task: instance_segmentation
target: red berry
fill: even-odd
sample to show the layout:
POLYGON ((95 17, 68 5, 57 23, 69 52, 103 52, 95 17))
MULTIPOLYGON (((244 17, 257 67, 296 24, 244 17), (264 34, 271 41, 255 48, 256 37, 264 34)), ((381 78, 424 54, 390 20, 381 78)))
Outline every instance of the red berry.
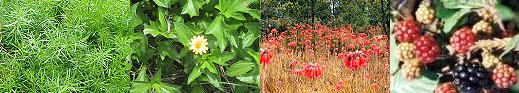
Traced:
POLYGON ((419 36, 420 36, 419 29, 419 28, 415 21, 411 19, 406 19, 406 20, 398 22, 395 27, 395 34, 399 42, 410 42, 419 36))
POLYGON ((517 82, 517 76, 514 68, 506 64, 500 64, 493 70, 492 75, 492 79, 498 88, 509 88, 516 84, 517 82))
POLYGON ((441 84, 441 85, 437 87, 434 91, 434 93, 457 93, 456 88, 453 87, 455 86, 451 85, 453 84, 449 82, 447 83, 441 84))
POLYGON ((440 53, 440 49, 436 41, 433 37, 429 36, 423 36, 414 41, 415 48, 414 53, 419 58, 422 63, 429 63, 434 62, 434 61, 439 54, 440 53))
POLYGON ((469 51, 469 48, 474 45, 475 45, 476 39, 476 34, 473 33, 470 28, 466 27, 463 27, 454 33, 452 37, 450 38, 450 42, 452 46, 453 46, 456 51, 457 52, 462 54, 462 55, 469 51))

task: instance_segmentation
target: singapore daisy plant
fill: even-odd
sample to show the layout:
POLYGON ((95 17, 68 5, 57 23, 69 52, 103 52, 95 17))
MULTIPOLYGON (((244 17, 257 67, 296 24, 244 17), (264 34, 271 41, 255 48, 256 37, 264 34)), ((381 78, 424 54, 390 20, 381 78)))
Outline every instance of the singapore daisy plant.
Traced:
POLYGON ((130 36, 133 48, 131 59, 133 64, 132 68, 132 72, 142 72, 132 74, 130 92, 140 93, 143 92, 185 92, 190 93, 234 92, 238 93, 259 92, 259 65, 260 67, 259 44, 260 31, 259 22, 259 0, 178 0, 132 0, 131 10, 129 24, 136 33, 130 36))

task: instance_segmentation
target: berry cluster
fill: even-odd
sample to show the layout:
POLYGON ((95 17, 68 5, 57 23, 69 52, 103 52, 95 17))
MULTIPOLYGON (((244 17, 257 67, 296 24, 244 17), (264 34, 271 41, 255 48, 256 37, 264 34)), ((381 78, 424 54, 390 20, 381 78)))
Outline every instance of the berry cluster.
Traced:
POLYGON ((492 74, 492 79, 495 83, 495 85, 499 88, 509 88, 515 84, 517 83, 517 79, 515 71, 515 69, 506 64, 500 64, 492 71, 493 75, 492 74))

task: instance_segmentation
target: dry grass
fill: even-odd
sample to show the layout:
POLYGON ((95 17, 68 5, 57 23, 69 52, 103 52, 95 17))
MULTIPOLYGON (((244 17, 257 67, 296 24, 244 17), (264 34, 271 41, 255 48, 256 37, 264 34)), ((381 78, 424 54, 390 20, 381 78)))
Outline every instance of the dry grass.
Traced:
MULTIPOLYGON (((367 68, 361 68, 356 71, 353 71, 344 67, 344 62, 336 56, 330 55, 321 51, 316 51, 316 55, 306 55, 309 53, 299 52, 288 53, 276 52, 271 52, 274 56, 271 63, 262 67, 261 74, 261 91, 267 93, 277 93, 281 92, 286 93, 308 93, 312 92, 329 93, 350 93, 354 92, 371 93, 389 92, 389 71, 384 69, 385 64, 377 56, 372 56, 372 60, 367 68), (304 64, 308 63, 319 63, 324 66, 323 75, 317 79, 307 79, 303 76, 298 75, 291 73, 292 70, 304 68, 304 64), (287 55, 293 55, 296 57, 300 57, 301 61, 296 66, 292 67, 288 66, 293 59, 287 55), (339 80, 344 80, 344 85, 342 90, 336 90, 335 87, 339 80), (326 60, 321 60, 317 55, 323 55, 326 60), (372 88, 372 84, 377 84, 379 88, 372 88), (278 81, 283 83, 278 87, 278 81), (365 78, 369 74, 371 78, 365 78)), ((268 44, 262 44, 263 48, 268 44)))

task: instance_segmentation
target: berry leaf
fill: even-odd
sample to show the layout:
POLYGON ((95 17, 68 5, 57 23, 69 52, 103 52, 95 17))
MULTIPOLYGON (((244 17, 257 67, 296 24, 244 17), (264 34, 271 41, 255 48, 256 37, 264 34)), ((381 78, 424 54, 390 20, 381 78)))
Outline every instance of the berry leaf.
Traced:
POLYGON ((483 7, 487 4, 489 0, 441 0, 445 6, 446 8, 453 9, 459 8, 466 9, 475 8, 479 8, 483 7))
POLYGON ((519 43, 519 34, 518 34, 514 36, 511 42, 508 42, 506 46, 505 47, 504 52, 502 52, 502 55, 501 53, 500 58, 503 58, 503 56, 511 51, 516 48, 519 43))
POLYGON ((412 80, 409 80, 404 77, 404 75, 403 71, 398 71, 396 74, 390 77, 391 79, 391 87, 390 89, 391 93, 414 93, 429 92, 433 92, 434 88, 435 89, 439 82, 439 80, 438 78, 432 79, 426 78, 428 77, 422 76, 418 77, 412 80))
POLYGON ((458 11, 451 16, 446 19, 445 19, 443 31, 445 33, 449 33, 456 25, 459 21, 464 15, 469 13, 470 12, 472 11, 469 9, 460 9, 462 10, 458 11))
MULTIPOLYGON (((393 74, 399 69, 399 60, 396 56, 396 53, 394 52, 390 52, 390 73, 393 74)), ((395 35, 393 34, 391 35, 390 36, 390 50, 396 50, 397 45, 396 42, 395 35)))

